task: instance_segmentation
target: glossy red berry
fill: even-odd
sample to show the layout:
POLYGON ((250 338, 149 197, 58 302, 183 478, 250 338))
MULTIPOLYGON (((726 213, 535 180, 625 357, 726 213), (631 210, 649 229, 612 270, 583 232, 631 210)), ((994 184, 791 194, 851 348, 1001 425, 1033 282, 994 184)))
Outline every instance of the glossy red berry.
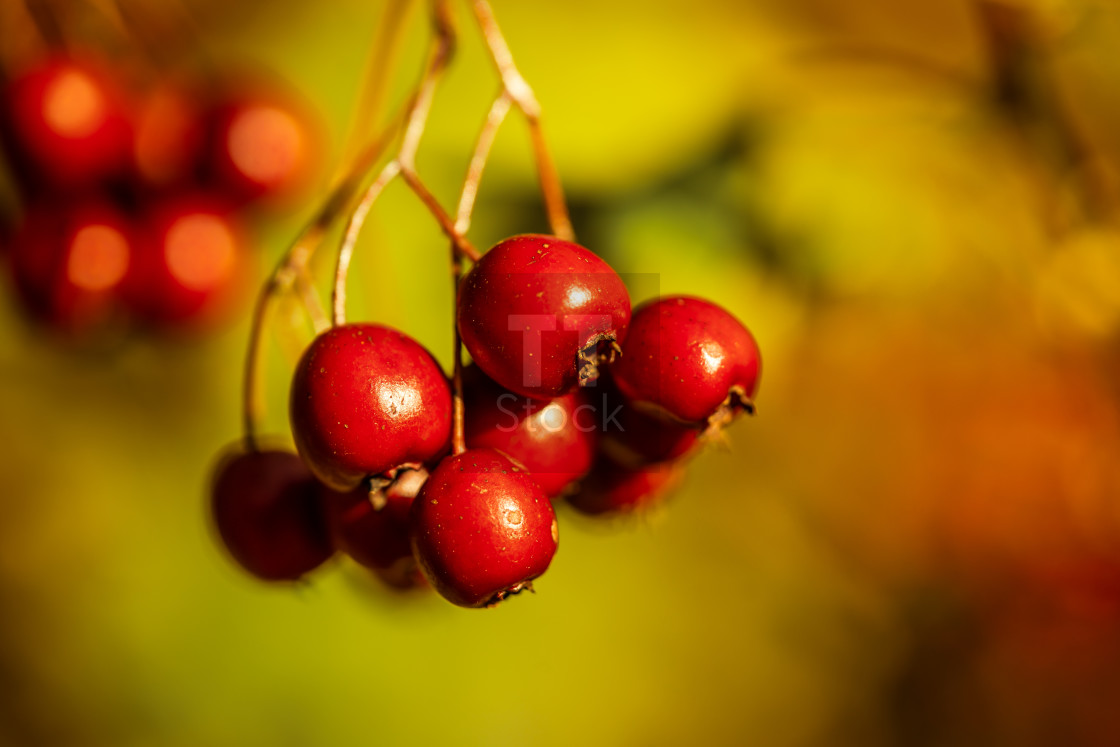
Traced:
POLYGON ((564 395, 598 376, 598 364, 611 343, 624 340, 630 320, 630 299, 622 280, 606 262, 580 245, 543 235, 520 235, 502 241, 487 252, 463 279, 458 306, 458 325, 465 347, 482 370, 503 387, 523 395, 543 399, 564 395))
POLYGON ((374 324, 362 323, 337 326, 318 336, 303 355, 295 370, 290 397, 290 419, 297 448, 316 476, 335 490, 350 491, 367 477, 388 474, 403 466, 418 467, 448 450, 451 428, 451 394, 447 379, 432 355, 413 339, 393 329, 374 324))
POLYGON ((131 227, 119 211, 103 201, 54 202, 49 204, 36 202, 28 208, 11 243, 7 258, 16 290, 29 314, 63 332, 78 334, 91 331, 107 323, 114 315, 118 307, 120 289, 134 258, 134 245, 131 227))
POLYGON ((741 410, 751 411, 759 380, 761 361, 758 347, 751 333, 731 314, 709 301, 677 295, 650 302, 636 308, 621 358, 612 368, 612 376, 622 394, 639 409, 684 423, 703 424, 713 419, 722 420, 741 410))
POLYGON ((203 326, 223 318, 242 299, 250 272, 250 256, 246 235, 232 212, 209 196, 197 194, 167 198, 148 205, 139 221, 136 257, 125 287, 126 300, 139 319, 161 327, 203 326))
POLYGON ((486 447, 497 449, 516 460, 527 469, 546 495, 555 497, 574 481, 584 476, 591 467, 598 438, 598 421, 599 409, 587 390, 579 391, 549 400, 535 400, 512 393, 496 384, 473 365, 464 370, 465 426, 466 445, 471 448, 486 447))
POLYGON ((112 82, 112 77, 93 64, 62 57, 52 57, 13 77, 5 88, 0 123, 16 168, 30 182, 70 187, 84 185, 124 172, 129 162, 131 142, 131 126, 125 98, 112 82))
POLYGON ((503 454, 491 449, 470 449, 461 454, 444 459, 433 472, 413 504, 411 517, 413 551, 429 583, 450 602, 465 607, 490 606, 524 589, 547 569, 558 547, 558 527, 550 501, 529 474, 503 454))
POLYGON ((684 470, 680 463, 665 463, 638 468, 623 467, 606 458, 596 463, 588 477, 580 483, 578 490, 566 498, 567 502, 579 512, 590 515, 625 514, 650 508, 658 503, 679 484, 683 477, 684 470))
POLYGON ((411 551, 409 532, 409 514, 412 503, 427 478, 426 470, 405 470, 389 484, 371 493, 364 484, 350 493, 338 493, 322 485, 322 500, 330 536, 334 547, 368 569, 387 572, 391 577, 405 580, 417 569, 411 551))
POLYGON ((307 183, 318 160, 318 135, 306 110, 293 95, 279 92, 267 84, 255 82, 224 94, 210 113, 204 171, 210 180, 232 198, 245 201, 288 196, 307 183))
POLYGON ((297 455, 281 451, 243 452, 226 459, 218 468, 211 492, 211 506, 214 523, 220 538, 232 557, 248 572, 264 580, 296 580, 318 567, 333 554, 318 501, 318 485, 297 455))

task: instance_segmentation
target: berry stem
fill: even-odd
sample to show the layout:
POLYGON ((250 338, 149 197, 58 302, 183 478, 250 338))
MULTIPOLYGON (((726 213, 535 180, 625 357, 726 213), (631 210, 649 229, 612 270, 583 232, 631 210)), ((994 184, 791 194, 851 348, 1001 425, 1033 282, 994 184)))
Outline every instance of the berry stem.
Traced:
POLYGON ((463 390, 462 340, 457 323, 457 313, 460 280, 462 273, 462 256, 452 248, 452 271, 453 295, 452 321, 453 331, 453 362, 452 385, 453 418, 452 441, 452 455, 462 454, 466 449, 465 436, 465 404, 463 390))
POLYGON ((338 326, 345 323, 346 287, 350 263, 355 245, 366 217, 373 204, 385 187, 400 171, 400 164, 396 159, 388 163, 367 189, 357 207, 350 215, 338 253, 332 299, 332 324, 338 326))
POLYGON ((455 225, 456 232, 464 234, 469 230, 474 206, 483 171, 498 130, 509 112, 512 99, 504 89, 492 104, 485 122, 476 142, 476 145, 460 195, 455 225))
POLYGON ((270 304, 277 295, 288 292, 294 287, 301 291, 306 309, 318 332, 328 326, 308 270, 308 264, 330 226, 350 205, 366 172, 374 165, 391 139, 392 130, 388 130, 364 149, 355 160, 347 174, 335 184, 327 198, 309 223, 297 236, 263 285, 255 303, 250 329, 244 368, 242 413, 244 441, 247 449, 253 451, 257 449, 256 425, 263 413, 263 407, 258 400, 258 371, 263 343, 263 332, 270 304))
POLYGON ((445 234, 451 239, 456 251, 476 261, 481 255, 462 234, 456 230, 455 223, 423 183, 415 170, 415 158, 428 118, 436 90, 453 52, 455 44, 455 33, 446 0, 438 0, 433 4, 435 37, 429 60, 406 117, 403 136, 395 157, 385 165, 377 178, 370 184, 357 207, 351 214, 338 252, 332 301, 332 319, 335 326, 345 323, 346 284, 354 248, 370 209, 388 184, 398 175, 433 214, 445 234))
MULTIPOLYGON (((493 102, 478 138, 460 194, 454 227, 455 233, 462 235, 469 229, 475 200, 486 163, 497 132, 509 111, 512 100, 504 90, 493 102)), ((453 292, 452 322, 453 330, 453 423, 452 446, 453 455, 461 454, 466 450, 465 437, 465 408, 462 377, 462 341, 457 322, 457 314, 463 255, 453 243, 451 249, 451 265, 453 292)))
POLYGON ((28 14, 32 21, 32 25, 39 36, 48 48, 56 50, 66 50, 67 46, 63 30, 55 11, 46 0, 24 0, 24 4, 28 14))
POLYGON ((574 234, 562 186, 544 136, 541 121, 541 108, 533 91, 517 68, 507 43, 498 26, 489 3, 484 0, 473 0, 473 9, 491 56, 500 76, 504 90, 524 115, 529 127, 542 194, 553 234, 564 240, 574 241, 574 234))
POLYGON ((340 165, 348 163, 369 134, 376 131, 377 121, 382 109, 389 82, 396 67, 404 36, 402 32, 409 13, 416 4, 410 0, 389 0, 377 28, 363 74, 358 103, 352 118, 340 165))

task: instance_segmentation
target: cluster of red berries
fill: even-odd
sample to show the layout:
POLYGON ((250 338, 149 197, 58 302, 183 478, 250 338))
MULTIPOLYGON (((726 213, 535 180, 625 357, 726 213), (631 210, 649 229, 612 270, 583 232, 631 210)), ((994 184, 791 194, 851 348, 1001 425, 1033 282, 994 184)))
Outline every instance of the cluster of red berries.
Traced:
POLYGON ((633 510, 656 498, 704 433, 722 427, 740 412, 751 412, 760 372, 759 350, 749 331, 726 311, 708 301, 687 297, 662 298, 632 309, 625 283, 605 261, 579 245, 547 236, 523 235, 504 240, 484 254, 459 284, 457 328, 474 364, 460 373, 464 407, 457 415, 452 383, 428 350, 400 331, 369 323, 341 324, 316 337, 297 365, 290 393, 290 421, 298 453, 252 450, 229 459, 219 468, 211 497, 216 527, 232 556, 254 575, 273 580, 299 579, 339 550, 399 587, 426 581, 450 602, 467 607, 490 606, 524 589, 547 569, 559 544, 553 500, 564 500, 583 513, 602 514, 633 510))
POLYGON ((131 69, 115 68, 76 54, 52 54, 4 78, 0 102, 0 143, 23 205, 20 219, 0 234, 4 257, 17 299, 30 316, 63 333, 82 336, 108 328, 125 319, 157 329, 195 327, 221 317, 248 286, 251 262, 244 214, 249 206, 284 196, 305 182, 316 159, 316 137, 308 116, 292 95, 255 77, 249 86, 207 83, 202 76, 161 75, 145 81, 131 69))

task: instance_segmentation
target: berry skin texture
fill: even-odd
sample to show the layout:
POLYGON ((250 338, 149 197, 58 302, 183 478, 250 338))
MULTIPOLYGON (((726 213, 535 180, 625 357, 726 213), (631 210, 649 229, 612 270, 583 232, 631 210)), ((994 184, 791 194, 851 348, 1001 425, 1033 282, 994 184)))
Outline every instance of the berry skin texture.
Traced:
POLYGON ((558 528, 551 502, 528 473, 507 457, 494 449, 470 449, 458 455, 447 458, 434 470, 415 501, 411 513, 413 551, 426 578, 441 595, 456 605, 475 608, 495 605, 508 596, 529 588, 529 583, 547 570, 558 546, 558 528))
POLYGON ((574 481, 584 476, 592 466, 598 437, 597 420, 598 412, 585 389, 547 401, 530 399, 505 390, 487 377, 474 365, 464 371, 466 444, 470 447, 487 447, 500 450, 527 468, 535 481, 550 498, 558 496, 574 481))
POLYGON ((30 182, 69 188, 88 186, 99 180, 122 173, 128 168, 132 138, 128 104, 112 82, 112 77, 95 64, 55 55, 12 78, 4 90, 0 123, 18 171, 30 182))
POLYGON ((761 361, 759 349, 751 333, 731 314, 711 302, 693 297, 675 296, 649 302, 636 309, 621 359, 612 367, 613 380, 623 395, 638 408, 658 416, 684 423, 719 425, 741 410, 753 412, 753 399, 758 389, 761 361))
POLYGON ((610 343, 624 340, 630 320, 630 300, 622 280, 606 262, 582 246, 544 235, 521 235, 504 240, 488 251, 463 279, 457 311, 458 325, 465 347, 482 370, 507 390, 538 399, 548 399, 566 394, 598 377, 598 364, 610 343))
POLYGON ((226 458, 218 468, 211 492, 211 507, 215 528, 231 556, 250 574, 267 581, 294 581, 315 569, 333 555, 318 501, 318 486, 298 456, 284 451, 243 452, 226 458))
POLYGON ((296 367, 290 395, 290 421, 298 451, 319 480, 340 493, 352 490, 368 476, 389 475, 402 466, 420 466, 448 450, 451 431, 451 393, 447 379, 432 355, 415 340, 391 328, 369 323, 338 325, 315 338, 296 367))

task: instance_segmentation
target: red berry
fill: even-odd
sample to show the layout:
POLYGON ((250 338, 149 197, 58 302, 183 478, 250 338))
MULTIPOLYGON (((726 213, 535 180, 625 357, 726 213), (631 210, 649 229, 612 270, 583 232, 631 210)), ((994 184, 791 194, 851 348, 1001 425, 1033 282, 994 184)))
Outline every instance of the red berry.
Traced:
POLYGON ((652 416, 629 402, 617 389, 611 377, 604 377, 602 392, 603 411, 602 428, 599 449, 616 463, 634 468, 677 459, 689 453, 696 445, 702 433, 702 428, 692 424, 684 424, 652 416))
POLYGON ((612 376, 622 394, 640 409, 684 423, 703 424, 715 418, 720 421, 741 410, 753 411, 752 400, 757 390, 761 364, 759 350, 753 336, 736 318, 720 307, 702 299, 680 296, 669 297, 641 305, 635 312, 621 358, 612 368, 612 376))
POLYGON ((548 498, 528 473, 502 454, 492 449, 471 449, 443 460, 431 475, 412 506, 412 546, 421 569, 433 587, 450 602, 465 607, 491 606, 529 587, 530 582, 546 571, 557 549, 558 531, 555 515, 548 498))
POLYGON ((335 490, 350 491, 369 476, 385 475, 405 466, 419 467, 447 450, 451 429, 451 395, 448 381, 436 361, 427 350, 411 338, 395 330, 375 324, 360 323, 339 326, 326 331, 314 340, 296 367, 290 395, 290 419, 297 448, 316 476, 335 490))
POLYGON ((280 92, 266 84, 255 83, 225 94, 209 115, 205 172, 208 177, 234 199, 245 201, 288 196, 308 182, 318 159, 318 136, 305 107, 291 94, 280 92))
POLYGON ((140 221, 135 262, 126 283, 126 297, 132 309, 145 321, 162 326, 203 326, 222 318, 241 300, 249 274, 248 243, 243 230, 229 210, 212 198, 204 195, 187 195, 163 199, 148 206, 140 221))
POLYGON ((219 535, 231 555, 245 570, 264 580, 296 580, 325 562, 333 553, 327 534, 317 496, 318 486, 299 457, 292 453, 280 451, 244 452, 229 458, 218 468, 211 492, 213 518, 219 535))
POLYGON ((504 390, 474 366, 469 366, 464 373, 465 413, 465 436, 468 447, 488 447, 500 450, 526 467, 545 494, 551 497, 559 495, 569 484, 585 475, 592 465, 598 434, 598 409, 585 389, 547 401, 530 399, 504 390))
POLYGON ((622 280, 604 260, 577 244, 542 235, 520 235, 502 241, 486 253, 463 280, 458 307, 458 325, 465 347, 482 370, 503 387, 526 396, 547 399, 566 394, 599 376, 597 365, 611 342, 622 342, 630 320, 630 299, 622 280))
POLYGON ((27 210, 12 241, 8 258, 16 289, 29 312, 34 316, 68 333, 84 333, 104 325, 113 315, 117 307, 117 294, 134 259, 134 248, 130 226, 116 209, 101 201, 57 202, 50 204, 34 203, 27 210))
POLYGON ((389 571, 400 570, 395 576, 408 577, 407 568, 414 569, 409 536, 409 514, 412 503, 427 477, 426 470, 405 470, 388 485, 371 493, 364 485, 348 493, 338 493, 322 485, 322 498, 329 533, 334 547, 349 556, 359 564, 374 570, 389 571))
POLYGON ((138 110, 132 156, 137 175, 147 186, 159 188, 192 183, 200 159, 205 140, 202 99, 189 84, 174 80, 160 81, 145 97, 138 110))
POLYGON ((574 494, 567 496, 567 502, 581 513, 595 515, 628 513, 648 508, 658 502, 679 484, 684 475, 683 467, 678 463, 666 463, 634 469, 617 465, 608 458, 598 462, 574 494))
POLYGON ((89 185, 98 180, 123 173, 127 167, 132 135, 125 99, 113 84, 112 79, 95 65, 55 56, 11 78, 4 92, 1 122, 15 166, 33 183, 43 182, 61 186, 89 185))

